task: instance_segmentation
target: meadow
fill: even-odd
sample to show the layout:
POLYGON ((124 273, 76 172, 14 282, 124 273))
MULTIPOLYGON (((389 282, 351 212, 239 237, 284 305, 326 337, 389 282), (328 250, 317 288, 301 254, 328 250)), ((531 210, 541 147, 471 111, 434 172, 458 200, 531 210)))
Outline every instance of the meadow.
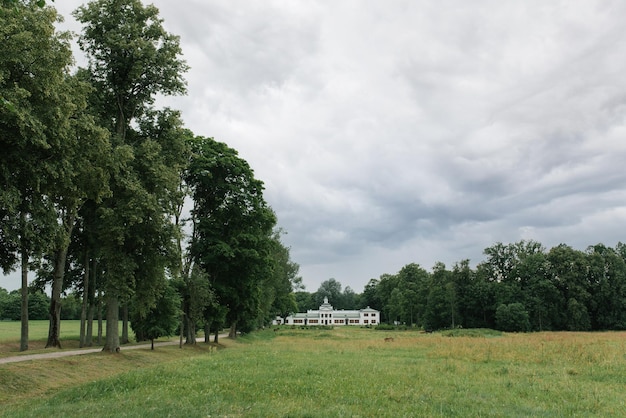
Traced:
POLYGON ((626 332, 505 334, 476 330, 424 334, 414 331, 383 331, 355 328, 338 328, 327 330, 281 328, 256 332, 234 341, 224 339, 221 351, 209 350, 205 344, 180 349, 175 346, 149 350, 128 351, 115 355, 99 353, 70 358, 0 365, 0 382, 3 388, 1 416, 19 417, 40 416, 93 416, 138 417, 142 416, 231 417, 319 417, 520 416, 626 416, 626 332))

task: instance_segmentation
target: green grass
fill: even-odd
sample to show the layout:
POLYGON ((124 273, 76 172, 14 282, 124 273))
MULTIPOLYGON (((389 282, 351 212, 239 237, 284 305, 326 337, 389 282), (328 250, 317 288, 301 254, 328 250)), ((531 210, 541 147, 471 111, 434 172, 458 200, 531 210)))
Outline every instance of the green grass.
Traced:
MULTIPOLYGON (((13 341, 19 341, 21 330, 21 323, 18 321, 0 321, 0 344, 13 341)), ((34 341, 47 339, 49 326, 49 321, 45 320, 39 320, 35 321, 29 321, 29 339, 34 341)), ((60 339, 79 339, 80 321, 78 320, 63 320, 61 323, 61 328, 60 339)))
MULTIPOLYGON (((0 416, 183 416, 196 417, 217 416, 372 417, 431 416, 626 416, 626 333, 560 333, 502 334, 496 338, 482 338, 492 333, 480 331, 477 336, 458 335, 453 338, 438 333, 430 334, 402 331, 381 331, 338 327, 333 330, 305 330, 282 328, 279 332, 269 331, 253 333, 214 355, 187 356, 75 385, 34 398, 28 397, 3 409, 0 416), (394 337, 394 342, 385 342, 384 337, 394 337)), ((103 358, 122 362, 126 368, 132 363, 123 357, 109 356, 103 358)))
MULTIPOLYGON (((46 352, 44 349, 47 340, 49 328, 49 321, 45 320, 34 320, 29 322, 29 350, 22 352, 19 351, 20 347, 20 341, 21 325, 20 321, 0 321, 0 357, 5 357, 15 355, 25 355, 46 352)), ((62 320, 60 330, 60 339, 63 349, 75 349, 79 348, 80 329, 80 320, 62 320)), ((96 343, 97 339, 97 322, 94 321, 93 340, 94 347, 97 347, 96 343)), ((103 337, 105 336, 106 326, 106 321, 103 321, 103 337)), ((122 328, 122 322, 120 321, 119 327, 120 333, 122 328)), ((131 329, 131 339, 133 337, 131 329)))

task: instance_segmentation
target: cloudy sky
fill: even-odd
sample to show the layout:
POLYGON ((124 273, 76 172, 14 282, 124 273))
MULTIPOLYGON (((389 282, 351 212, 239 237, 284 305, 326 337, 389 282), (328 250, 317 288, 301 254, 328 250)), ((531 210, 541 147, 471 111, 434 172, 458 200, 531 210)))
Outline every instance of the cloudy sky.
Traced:
MULTIPOLYGON (((449 265, 467 258, 474 265, 483 259, 482 250, 495 243, 534 239, 548 248, 563 242, 579 249, 601 242, 610 246, 626 239, 626 118, 626 1, 490 1, 342 0, 308 1, 156 0, 167 30, 180 36, 184 55, 192 70, 187 74, 188 96, 163 100, 161 104, 181 109, 186 125, 198 135, 211 136, 238 150, 266 186, 266 199, 275 210, 308 291, 316 291, 322 281, 333 278, 361 293, 368 280, 415 262, 429 270, 439 260, 449 265)), ((58 0, 54 3, 66 19, 65 27, 80 31, 70 14, 82 1, 58 0)))

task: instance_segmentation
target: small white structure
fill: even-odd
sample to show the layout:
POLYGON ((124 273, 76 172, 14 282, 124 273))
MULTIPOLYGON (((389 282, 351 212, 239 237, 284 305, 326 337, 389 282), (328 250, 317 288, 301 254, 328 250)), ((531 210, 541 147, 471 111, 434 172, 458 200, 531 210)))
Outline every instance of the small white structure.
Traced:
POLYGON ((380 320, 380 312, 369 307, 358 310, 336 310, 329 303, 326 296, 324 302, 318 310, 309 310, 305 313, 296 313, 285 318, 284 322, 279 322, 286 325, 318 326, 319 325, 337 326, 354 325, 377 325, 380 320))

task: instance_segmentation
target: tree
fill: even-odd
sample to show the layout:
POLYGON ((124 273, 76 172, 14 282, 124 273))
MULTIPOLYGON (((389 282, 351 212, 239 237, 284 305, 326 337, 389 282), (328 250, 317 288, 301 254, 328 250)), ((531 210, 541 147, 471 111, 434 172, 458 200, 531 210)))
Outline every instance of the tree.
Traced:
POLYGON ((454 283, 451 278, 451 272, 446 269, 443 263, 437 262, 433 269, 432 280, 425 310, 424 317, 424 327, 428 329, 438 329, 456 326, 456 318, 458 317, 457 308, 457 297, 454 283))
POLYGON ((587 255, 564 244, 560 244, 548 250, 547 259, 549 266, 549 279, 560 295, 557 309, 553 319, 556 329, 569 330, 587 330, 591 328, 589 312, 592 302, 591 286, 587 278, 589 267, 587 255))
POLYGON ((296 291, 294 295, 295 297, 298 312, 305 312, 310 309, 315 309, 319 308, 319 305, 315 306, 315 302, 311 293, 304 291, 296 291))
POLYGON ((598 244, 587 248, 587 257, 589 264, 588 276, 594 301, 593 324, 594 329, 626 329, 626 263, 614 248, 607 247, 602 244, 598 244))
MULTIPOLYGON (((112 177, 112 197, 106 200, 100 208, 103 223, 109 230, 102 248, 106 268, 107 330, 104 350, 115 352, 119 345, 118 319, 120 301, 127 302, 135 287, 135 276, 142 266, 154 273, 149 260, 144 258, 145 264, 139 265, 133 255, 149 248, 143 240, 142 234, 150 232, 148 241, 160 243, 153 254, 163 249, 164 225, 164 209, 160 204, 161 190, 150 190, 151 182, 143 174, 150 173, 158 181, 167 181, 163 176, 171 176, 172 170, 159 171, 167 166, 165 160, 160 159, 161 164, 155 165, 136 160, 140 155, 160 158, 160 149, 163 144, 141 135, 129 135, 132 122, 146 115, 158 94, 168 95, 182 93, 186 90, 183 75, 188 67, 180 57, 181 52, 178 38, 166 32, 155 6, 143 6, 139 0, 97 0, 79 8, 73 15, 84 25, 79 44, 89 59, 89 76, 98 93, 92 99, 102 124, 111 131, 116 161, 112 177), (130 237, 138 237, 131 243, 130 237), (143 230, 146 224, 150 231, 143 230)), ((158 285, 151 285, 163 281, 160 273, 156 278, 146 275, 147 283, 141 289, 143 295, 150 295, 147 300, 140 300, 147 307, 153 305, 158 285)))
POLYGON ((361 296, 361 301, 364 306, 368 306, 372 308, 377 310, 382 311, 382 303, 377 292, 378 280, 372 278, 367 283, 361 296))
MULTIPOLYGON (((89 85, 80 81, 75 76, 66 78, 64 93, 61 97, 63 106, 58 106, 57 113, 64 116, 68 123, 57 130, 57 148, 53 158, 54 164, 55 180, 49 188, 48 196, 56 211, 58 223, 51 251, 53 261, 52 292, 50 311, 50 325, 46 347, 61 347, 59 338, 61 313, 61 296, 66 266, 66 260, 72 234, 81 208, 88 199, 99 203, 110 191, 108 185, 109 178, 108 174, 110 147, 107 131, 97 126, 94 120, 86 111, 89 85)), ((57 117, 57 122, 62 118, 57 117)))
POLYGON ((136 336, 137 342, 148 338, 151 342, 151 349, 154 350, 154 340, 158 338, 173 335, 178 325, 178 321, 180 310, 180 298, 171 282, 165 286, 162 293, 158 298, 155 305, 146 312, 142 312, 136 309, 131 310, 131 326, 136 336))
POLYGON ((496 325, 499 330, 510 332, 524 332, 529 331, 530 327, 529 316, 523 304, 519 303, 513 303, 507 305, 503 304, 498 307, 496 311, 496 325))
POLYGON ((227 309, 226 319, 230 326, 230 336, 234 338, 239 324, 244 330, 254 324, 244 322, 257 317, 260 295, 259 286, 269 273, 268 267, 271 263, 272 242, 271 235, 276 222, 275 214, 267 205, 263 197, 263 183, 255 178, 253 171, 245 160, 241 159, 235 150, 210 138, 196 137, 192 144, 192 155, 185 180, 191 190, 194 205, 191 211, 195 231, 190 244, 190 255, 209 276, 219 304, 227 309))
POLYGON ((260 312, 261 316, 259 325, 265 325, 270 322, 277 316, 284 318, 290 314, 297 311, 297 306, 294 291, 302 286, 302 278, 298 276, 299 265, 291 260, 290 255, 290 249, 281 242, 281 235, 285 233, 281 229, 277 229, 272 234, 270 243, 271 247, 269 270, 264 282, 260 287, 262 295, 261 299, 260 312))
POLYGON ((317 307, 318 307, 324 302, 324 298, 328 298, 329 303, 336 309, 343 309, 342 286, 340 282, 333 278, 331 278, 321 283, 317 291, 314 295, 314 300, 317 307))
POLYGON ((431 278, 428 272, 416 263, 410 263, 402 268, 397 274, 398 286, 401 290, 403 295, 402 299, 404 316, 402 321, 411 324, 421 324, 426 307, 430 284, 431 284, 431 278))
POLYGON ((54 9, 40 7, 31 2, 14 2, 11 6, 4 1, 0 7, 0 37, 4 40, 0 44, 0 146, 3 151, 0 157, 0 214, 2 221, 0 229, 0 262, 5 272, 11 270, 19 258, 21 260, 22 282, 22 325, 20 350, 28 349, 28 280, 29 260, 45 251, 57 225, 54 208, 55 201, 50 198, 50 193, 60 178, 58 170, 60 163, 55 160, 65 131, 70 124, 69 117, 73 102, 67 103, 68 94, 66 71, 72 60, 68 33, 56 33, 54 25, 58 18, 54 9))

